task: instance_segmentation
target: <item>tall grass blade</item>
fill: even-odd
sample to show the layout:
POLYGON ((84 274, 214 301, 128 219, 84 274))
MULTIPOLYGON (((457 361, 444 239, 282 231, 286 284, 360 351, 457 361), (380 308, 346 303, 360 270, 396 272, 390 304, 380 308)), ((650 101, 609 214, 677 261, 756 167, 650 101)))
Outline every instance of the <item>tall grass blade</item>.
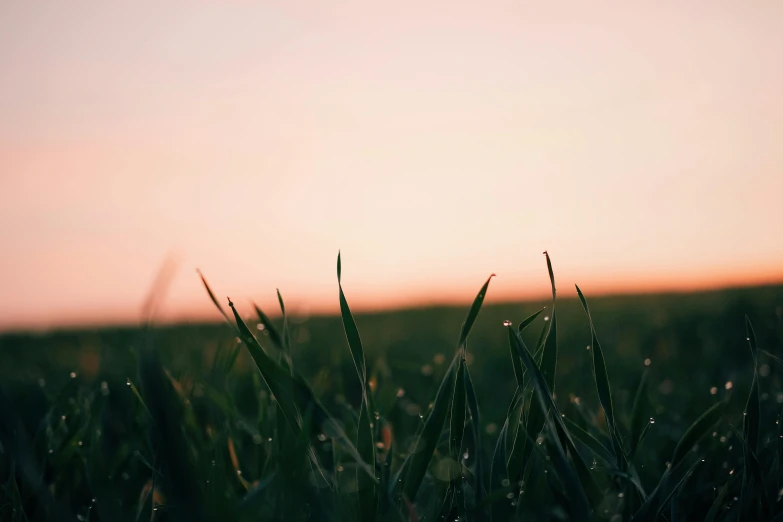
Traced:
POLYGON ((467 316, 462 326, 458 345, 458 349, 465 350, 466 341, 469 333, 478 315, 483 303, 489 285, 492 278, 496 276, 493 272, 488 278, 478 293, 470 308, 467 316))
POLYGON ((707 434, 711 427, 719 421, 726 407, 726 402, 718 402, 702 414, 686 431, 676 446, 671 459, 671 467, 675 468, 693 448, 699 440, 707 434))
MULTIPOLYGON (((340 308, 342 321, 346 337, 362 391, 362 396, 357 437, 357 447, 362 458, 373 470, 375 466, 376 454, 372 426, 372 418, 374 414, 374 409, 371 404, 371 392, 368 385, 365 356, 357 325, 351 312, 341 284, 341 256, 338 251, 337 270, 340 308)), ((356 477, 359 482, 359 496, 361 515, 364 520, 373 517, 377 504, 377 492, 373 484, 364 477, 356 477)))
MULTIPOLYGON (((437 392, 433 406, 418 436, 414 450, 406 459, 398 473, 401 478, 399 488, 405 501, 413 503, 441 435, 447 417, 451 410, 451 402, 456 371, 465 353, 467 337, 480 310, 490 282, 494 274, 491 274, 479 291, 472 304, 462 328, 457 352, 446 372, 437 392)), ((341 271, 340 259, 338 255, 338 279, 341 271)))
POLYGON ((273 344, 280 350, 284 350, 285 346, 283 342, 283 338, 272 321, 258 306, 254 304, 254 308, 259 318, 260 323, 264 326, 264 328, 273 344))
POLYGON ((648 371, 644 370, 642 377, 633 402, 631 417, 628 458, 630 459, 635 455, 642 437, 645 426, 650 424, 647 419, 643 408, 643 404, 646 399, 647 389, 648 371))
MULTIPOLYGON (((520 336, 509 328, 509 335, 517 347, 530 378, 538 399, 537 403, 544 414, 551 412, 551 419, 559 428, 568 447, 566 449, 570 455, 580 483, 580 491, 569 491, 570 495, 578 497, 586 494, 593 508, 597 507, 603 496, 588 468, 581 457, 559 413, 545 379, 543 375, 525 346, 520 336)), ((555 431, 553 436, 560 437, 555 431)))
POLYGON ((286 313, 284 301, 281 294, 280 290, 276 289, 279 305, 281 310, 281 314, 283 323, 283 332, 282 339, 283 347, 285 352, 290 355, 290 336, 287 316, 286 313))
POLYGON ((522 321, 518 327, 518 332, 521 334, 547 307, 542 307, 542 308, 522 321))
POLYGON ((478 403, 470 373, 466 364, 464 369, 465 377, 465 385, 468 410, 470 414, 474 445, 473 451, 475 462, 475 504, 479 504, 485 493, 483 481, 484 477, 483 471, 484 465, 484 455, 482 443, 480 413, 478 403))
POLYGON ((603 352, 598 339, 588 305, 580 288, 576 285, 577 294, 588 318, 589 322, 592 340, 591 350, 592 354, 593 371, 600 402, 605 415, 607 426, 612 440, 616 461, 621 470, 625 468, 627 464, 625 455, 620 440, 615 420, 607 371, 603 352))
POLYGON ((761 419, 758 375, 758 349, 754 330, 749 318, 745 315, 745 320, 746 334, 754 365, 754 371, 750 394, 747 401, 743 418, 743 436, 753 454, 758 453, 758 448, 760 428, 760 417, 761 419))
POLYGON ((229 317, 216 298, 215 295, 200 270, 196 270, 211 300, 215 306, 223 316, 227 322, 231 325, 233 325, 229 317))

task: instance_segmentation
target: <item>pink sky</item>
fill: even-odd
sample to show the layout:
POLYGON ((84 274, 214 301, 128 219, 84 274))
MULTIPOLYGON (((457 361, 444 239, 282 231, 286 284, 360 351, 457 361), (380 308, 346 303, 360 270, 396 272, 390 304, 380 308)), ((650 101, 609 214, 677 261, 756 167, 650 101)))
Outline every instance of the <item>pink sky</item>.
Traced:
POLYGON ((783 39, 780 35, 783 5, 780 1, 588 2, 395 2, 128 2, 3 2, 0 6, 0 328, 137 320, 146 293, 165 256, 176 254, 180 267, 167 296, 164 317, 215 317, 194 270, 200 266, 218 294, 245 304, 252 298, 272 311, 277 286, 295 311, 337 309, 336 254, 342 249, 345 292, 355 308, 376 308, 426 302, 469 301, 489 273, 497 273, 488 301, 545 295, 548 285, 542 250, 551 252, 562 295, 571 295, 576 281, 588 295, 613 291, 702 288, 783 280, 783 39))

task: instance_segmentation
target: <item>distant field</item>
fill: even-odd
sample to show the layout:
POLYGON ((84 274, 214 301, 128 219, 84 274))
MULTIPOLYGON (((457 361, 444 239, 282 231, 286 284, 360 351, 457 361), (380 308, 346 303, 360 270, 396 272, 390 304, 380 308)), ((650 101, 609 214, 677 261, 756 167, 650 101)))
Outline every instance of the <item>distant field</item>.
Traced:
MULTIPOLYGON (((176 393, 175 418, 183 418, 183 437, 194 451, 183 453, 196 471, 202 519, 211 521, 216 509, 240 520, 319 520, 364 519, 370 511, 383 520, 414 520, 410 508, 431 520, 443 513, 472 520, 532 515, 557 518, 576 506, 565 472, 554 465, 556 441, 550 440, 528 456, 528 483, 537 493, 536 501, 514 492, 510 502, 501 494, 504 512, 476 502, 502 486, 514 440, 504 449, 503 474, 489 469, 517 387, 505 319, 516 325, 542 307, 548 307, 521 335, 531 353, 548 325, 552 302, 484 305, 468 337, 466 364, 481 412, 480 426, 473 426, 469 407, 461 447, 468 455, 460 479, 443 475, 451 439, 446 434, 432 457, 416 503, 387 507, 382 494, 366 495, 368 485, 354 474, 348 486, 338 477, 352 460, 348 453, 334 449, 321 456, 329 487, 300 475, 286 476, 280 462, 292 456, 292 448, 275 445, 287 431, 251 358, 234 329, 225 323, 166 326, 151 332, 126 328, 0 336, 0 381, 6 397, 4 406, 31 436, 26 452, 54 501, 87 520, 135 520, 137 516, 150 517, 150 502, 142 492, 153 476, 150 467, 166 469, 157 480, 162 492, 155 520, 174 520, 189 512, 171 500, 178 495, 163 452, 173 450, 150 432, 160 411, 133 395, 136 386, 147 402, 155 393, 148 377, 138 375, 145 345, 158 354, 176 393), (345 496, 332 492, 326 501, 313 492, 333 486, 345 496), (248 492, 263 486, 264 496, 248 500, 248 492), (539 472, 550 468, 559 477, 554 483, 539 472), (470 427, 479 427, 481 442, 476 444, 470 427), (494 473, 501 482, 490 485, 494 473)), ((686 428, 717 401, 728 398, 713 444, 701 443, 713 461, 691 471, 698 476, 666 499, 667 518, 673 505, 683 518, 710 507, 728 480, 730 492, 721 500, 716 521, 733 510, 769 518, 780 511, 781 467, 776 418, 783 409, 782 364, 774 357, 783 357, 783 285, 686 294, 603 297, 587 298, 606 365, 617 426, 625 450, 629 450, 633 403, 643 372, 649 372, 640 415, 651 422, 633 465, 646 495, 651 495, 686 428), (744 316, 749 316, 757 336, 760 443, 755 448, 765 483, 759 486, 759 477, 747 478, 743 443, 730 426, 742 432, 754 368, 744 316), (730 469, 742 470, 743 479, 731 482, 730 469), (677 501, 682 491, 692 502, 677 501)), ((377 415, 372 438, 380 477, 389 442, 393 441, 392 475, 399 470, 424 423, 441 381, 460 372, 450 369, 467 306, 443 307, 355 315, 367 368, 367 384, 377 415)), ((343 423, 349 440, 357 441, 363 393, 340 316, 287 319, 291 362, 329 412, 343 423)), ((559 411, 591 433, 613 453, 613 445, 597 391, 589 323, 578 299, 557 298, 557 359, 554 396, 559 411)), ((47 503, 22 470, 6 460, 2 467, 0 520, 35 520, 47 503)), ((598 518, 621 520, 644 504, 646 498, 621 479, 593 470, 603 493, 612 492, 612 500, 593 507, 598 518)), ((256 312, 245 307, 238 310, 265 349, 277 354, 267 329, 259 330, 256 312)), ((523 406, 523 424, 538 406, 529 396, 523 406)), ((597 467, 589 445, 578 443, 587 463, 597 467)), ((265 310, 280 331, 284 329, 277 311, 265 310)), ((453 412, 448 415, 442 430, 448 432, 453 412)), ((299 448, 324 443, 319 437, 299 448)))

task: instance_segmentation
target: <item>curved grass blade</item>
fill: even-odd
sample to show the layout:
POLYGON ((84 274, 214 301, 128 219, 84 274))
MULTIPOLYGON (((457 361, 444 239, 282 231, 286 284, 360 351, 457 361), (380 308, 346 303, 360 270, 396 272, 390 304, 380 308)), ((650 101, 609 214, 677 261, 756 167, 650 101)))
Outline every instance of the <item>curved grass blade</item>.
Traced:
MULTIPOLYGON (((362 401, 360 409, 359 423, 357 427, 357 447, 362 458, 373 470, 375 466, 375 446, 371 423, 374 410, 371 405, 371 392, 368 386, 365 356, 359 332, 341 285, 341 256, 338 251, 337 270, 341 317, 346 337, 356 370, 362 389, 362 401)), ((373 483, 367 481, 365 477, 357 477, 359 490, 359 500, 362 519, 369 519, 374 518, 377 505, 377 492, 373 483)))
POLYGON ((454 365, 450 366, 439 387, 431 410, 417 438, 414 449, 406 459, 398 475, 403 478, 401 483, 397 482, 404 497, 407 501, 413 503, 436 447, 447 417, 450 412, 455 370, 454 365))
MULTIPOLYGON (((567 450, 571 457, 574 467, 579 479, 580 486, 578 490, 572 489, 569 493, 572 502, 580 502, 579 498, 586 494, 593 508, 597 507, 601 502, 603 495, 576 448, 559 412, 543 375, 525 346, 520 336, 509 327, 509 336, 515 343, 530 377, 537 398, 537 403, 543 415, 551 411, 551 420, 559 427, 559 433, 552 429, 550 435, 563 439, 568 445, 567 450)), ((566 476, 561 479, 566 481, 566 476)))
POLYGON ((726 406, 726 402, 718 402, 710 408, 695 421, 687 430, 676 446, 671 461, 671 468, 675 468, 693 448, 696 444, 722 416, 726 406))
POLYGON ((716 516, 720 510, 722 506, 728 492, 729 488, 730 481, 727 481, 725 485, 722 488, 706 515, 704 522, 714 522, 716 516))
POLYGON ((483 450, 483 446, 481 442, 481 428, 480 415, 477 398, 470 374, 467 365, 465 365, 465 384, 468 409, 470 413, 474 444, 475 466, 475 504, 480 503, 485 493, 483 482, 483 463, 484 459, 483 450))
POLYGON ((241 340, 243 341, 256 365, 263 379, 280 406, 280 410, 294 434, 298 435, 301 429, 301 421, 300 414, 296 406, 292 377, 278 365, 266 354, 239 315, 229 298, 229 306, 232 310, 241 340))
POLYGON ((747 401, 743 418, 743 436, 753 454, 758 453, 758 447, 760 428, 760 404, 758 374, 758 351, 755 333, 749 318, 745 315, 745 323, 747 339, 753 360, 754 366, 754 371, 750 394, 747 401))
POLYGON ((542 306, 542 308, 522 321, 518 327, 518 332, 521 334, 540 314, 547 308, 542 306))
POLYGON ((229 324, 232 325, 230 318, 219 303, 201 271, 197 269, 197 272, 210 298, 213 303, 229 324))
MULTIPOLYGON (((506 475, 506 459, 505 442, 508 426, 508 418, 507 418, 500 432, 495 447, 490 472, 489 495, 484 498, 485 501, 497 493, 493 488, 497 485, 501 484, 506 475)), ((494 522, 507 519, 505 506, 500 508, 497 501, 490 504, 490 520, 494 522)), ((505 491, 500 498, 505 500, 505 491)))
POLYGON ((283 324, 283 331, 282 340, 283 348, 286 353, 290 355, 290 336, 287 318, 283 299, 279 289, 276 289, 279 305, 281 309, 282 318, 283 324))
MULTIPOLYGON (((465 352, 467 338, 471 328, 480 310, 486 294, 488 286, 494 274, 492 274, 481 288, 472 304, 462 328, 457 353, 449 366, 437 392, 433 407, 429 414, 425 423, 417 438, 415 449, 406 459, 398 473, 398 477, 404 477, 399 485, 405 501, 413 503, 438 442, 446 419, 451 409, 451 402, 455 372, 459 361, 465 352)), ((338 279, 341 271, 341 265, 338 255, 338 279)))
POLYGON ((462 326, 458 345, 458 349, 465 350, 465 346, 468 335, 478 315, 483 303, 489 285, 492 278, 496 276, 493 272, 488 278, 480 290, 473 302, 466 318, 462 326))
POLYGON ((648 373, 646 369, 643 374, 633 402, 631 417, 631 424, 630 429, 628 458, 631 459, 635 454, 641 441, 645 427, 645 422, 649 427, 649 422, 646 418, 643 409, 642 404, 646 397, 648 373))
POLYGON ((268 332, 269 337, 273 344, 281 350, 284 350, 283 338, 280 334, 276 327, 269 317, 254 303, 254 308, 259 318, 260 323, 264 325, 265 331, 268 332))
POLYGON ((615 457, 619 467, 624 470, 627 465, 626 458, 619 437, 615 420, 607 371, 603 352, 597 337, 593 321, 586 301, 583 294, 578 285, 575 285, 578 295, 589 321, 592 339, 591 351, 592 353, 593 371, 600 402, 605 415, 607 426, 612 440, 615 457))
POLYGON ((615 464, 614 458, 608 449, 597 439, 591 434, 569 419, 564 417, 565 426, 569 429, 569 433, 576 439, 586 446, 592 453, 603 461, 608 466, 614 466, 615 464))
MULTIPOLYGON (((457 369, 453 393, 451 412, 449 445, 451 456, 457 463, 461 462, 462 448, 466 415, 466 398, 464 373, 465 369, 465 363, 464 359, 460 359, 457 369)), ((457 478, 453 477, 454 481, 457 478)))

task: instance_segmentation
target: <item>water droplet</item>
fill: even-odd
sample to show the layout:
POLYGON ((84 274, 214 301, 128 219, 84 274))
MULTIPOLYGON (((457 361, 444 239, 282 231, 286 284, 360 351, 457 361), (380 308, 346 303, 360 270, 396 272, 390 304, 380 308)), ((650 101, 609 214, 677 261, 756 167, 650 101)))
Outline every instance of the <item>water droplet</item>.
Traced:
POLYGON ((433 358, 434 363, 438 365, 442 364, 445 360, 445 356, 441 353, 437 353, 433 358))
POLYGON ((618 493, 618 498, 622 498, 624 497, 624 493, 623 492, 619 492, 621 493, 618 493))
POLYGON ((236 473, 241 476, 242 474, 241 470, 237 470, 236 473))
POLYGON ((646 358, 644 361, 644 365, 648 367, 651 365, 651 360, 650 358, 646 358))
POLYGON ((591 345, 587 345, 586 347, 587 348, 585 349, 589 351, 591 347, 589 346, 591 345))
POLYGON ((421 373, 426 376, 428 376, 432 374, 433 373, 433 369, 431 365, 427 364, 426 364, 421 367, 421 373))
POLYGON ((272 436, 271 438, 270 436, 268 439, 268 442, 272 442, 273 440, 272 436))
POLYGON ((509 493, 505 496, 509 499, 513 499, 514 498, 514 494, 513 493, 509 493))
POLYGON ((732 381, 727 381, 725 384, 725 389, 728 390, 732 389, 733 388, 733 384, 732 381))
POLYGON ((49 449, 49 454, 53 454, 54 450, 53 449, 49 449))
POLYGON ((510 481, 507 479, 503 479, 502 482, 502 486, 506 487, 510 485, 510 481))
POLYGON ((721 436, 719 440, 720 440, 721 443, 725 443, 727 440, 728 439, 724 436, 721 436))
POLYGON ((710 390, 710 394, 712 395, 716 395, 717 393, 717 387, 711 387, 710 390))
POLYGON ((397 390, 396 396, 399 398, 403 397, 405 394, 405 390, 401 388, 397 390))
POLYGON ((536 440, 537 444, 541 445, 543 443, 544 439, 542 436, 538 436, 536 440))
MULTIPOLYGON (((731 470, 730 470, 729 474, 732 475, 733 475, 734 471, 734 469, 733 469, 731 470)), ((737 497, 734 497, 735 500, 737 500, 737 497)))
POLYGON ((256 327, 257 327, 257 330, 262 331, 265 329, 265 325, 262 323, 258 323, 256 327))
POLYGON ((70 375, 70 377, 73 378, 71 379, 76 378, 76 374, 75 372, 71 372, 70 375))
POLYGON ((549 321, 550 317, 549 319, 549 316, 545 316, 544 319, 544 321, 549 321))
POLYGON ((512 326, 512 322, 509 320, 504 320, 503 322, 503 326, 509 327, 512 326))
POLYGON ((654 424, 655 423, 655 419, 652 417, 650 417, 649 422, 650 424, 654 424))
POLYGON ((469 452, 467 451, 462 455, 464 456, 462 456, 464 460, 467 460, 469 457, 469 452))
POLYGON ((336 469, 337 469, 338 472, 342 472, 344 469, 345 468, 341 465, 338 465, 336 469))
POLYGON ((380 449, 384 449, 385 447, 383 442, 377 442, 376 445, 377 448, 380 449))
POLYGON ((65 421, 66 420, 66 416, 64 415, 62 415, 61 418, 62 421, 65 421))
POLYGON ((83 442, 81 440, 79 441, 78 442, 78 446, 81 446, 79 447, 83 446, 83 442))
POLYGON ((325 441, 326 441, 327 438, 325 434, 322 433, 317 436, 318 440, 322 442, 325 441))

